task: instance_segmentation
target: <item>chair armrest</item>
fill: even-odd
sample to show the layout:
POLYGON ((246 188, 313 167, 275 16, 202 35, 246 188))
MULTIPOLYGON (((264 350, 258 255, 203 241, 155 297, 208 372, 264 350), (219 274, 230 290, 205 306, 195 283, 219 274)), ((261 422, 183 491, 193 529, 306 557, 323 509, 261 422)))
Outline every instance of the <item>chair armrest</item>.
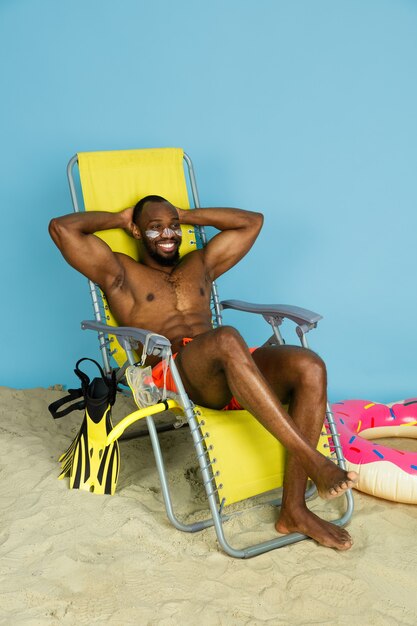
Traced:
POLYGON ((161 335, 153 333, 151 331, 133 327, 115 327, 96 321, 81 321, 81 327, 83 330, 88 329, 107 334, 114 335, 121 339, 123 343, 132 339, 139 342, 146 347, 147 354, 161 357, 165 356, 170 352, 171 344, 167 338, 161 335))
POLYGON ((287 318, 291 320, 300 326, 307 325, 314 328, 320 320, 323 319, 321 315, 305 309, 296 306, 276 304, 255 304, 237 300, 227 300, 220 303, 222 309, 232 309, 252 313, 260 314, 267 318, 268 317, 274 318, 278 321, 282 321, 282 319, 287 318))

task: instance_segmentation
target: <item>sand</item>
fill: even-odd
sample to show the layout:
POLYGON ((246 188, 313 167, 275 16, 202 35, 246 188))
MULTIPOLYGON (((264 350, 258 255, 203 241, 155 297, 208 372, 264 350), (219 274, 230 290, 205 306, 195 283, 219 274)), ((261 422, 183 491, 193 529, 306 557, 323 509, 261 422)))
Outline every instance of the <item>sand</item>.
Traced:
MULTIPOLYGON (((68 480, 56 480, 60 469, 56 458, 65 450, 81 423, 80 411, 54 422, 46 406, 63 393, 44 389, 22 390, 0 388, 0 418, 1 440, 0 471, 1 522, 0 531, 0 624, 13 625, 147 625, 178 626, 287 624, 396 625, 417 623, 417 507, 385 501, 355 492, 355 514, 348 528, 355 541, 352 550, 342 553, 305 541, 242 562, 221 552, 212 528, 193 535, 178 532, 167 521, 148 438, 121 443, 122 467, 116 495, 104 496, 68 489, 68 480)), ((184 429, 161 436, 178 514, 188 518, 201 516, 206 507, 188 432, 184 429)), ((227 533, 239 548, 244 542, 274 536, 273 523, 277 513, 270 506, 262 505, 227 522, 227 533)), ((116 405, 115 422, 134 408, 129 399, 121 398, 116 405)), ((311 505, 316 512, 323 512, 325 505, 317 498, 311 505)), ((331 503, 335 514, 340 503, 331 503)))

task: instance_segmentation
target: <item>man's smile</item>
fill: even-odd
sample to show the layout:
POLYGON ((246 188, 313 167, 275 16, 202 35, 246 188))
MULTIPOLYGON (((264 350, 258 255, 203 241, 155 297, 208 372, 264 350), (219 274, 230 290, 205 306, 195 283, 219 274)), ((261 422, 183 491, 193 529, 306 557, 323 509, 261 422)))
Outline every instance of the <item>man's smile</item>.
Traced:
POLYGON ((161 242, 156 242, 156 246, 163 251, 168 252, 173 252, 178 247, 178 243, 177 242, 169 241, 167 242, 163 241, 159 241, 161 242))

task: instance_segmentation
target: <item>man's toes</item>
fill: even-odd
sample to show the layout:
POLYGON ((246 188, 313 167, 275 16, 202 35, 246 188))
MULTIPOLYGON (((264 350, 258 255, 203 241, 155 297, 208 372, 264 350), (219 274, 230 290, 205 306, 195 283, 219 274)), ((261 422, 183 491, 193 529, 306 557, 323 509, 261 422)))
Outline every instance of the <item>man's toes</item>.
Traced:
POLYGON ((343 546, 348 549, 348 548, 352 547, 353 543, 353 541, 349 534, 345 531, 343 531, 339 536, 338 541, 339 539, 339 544, 343 546))
POLYGON ((353 487, 354 483, 350 480, 344 480, 339 483, 338 483, 337 487, 338 493, 341 493, 343 491, 345 491, 353 487))

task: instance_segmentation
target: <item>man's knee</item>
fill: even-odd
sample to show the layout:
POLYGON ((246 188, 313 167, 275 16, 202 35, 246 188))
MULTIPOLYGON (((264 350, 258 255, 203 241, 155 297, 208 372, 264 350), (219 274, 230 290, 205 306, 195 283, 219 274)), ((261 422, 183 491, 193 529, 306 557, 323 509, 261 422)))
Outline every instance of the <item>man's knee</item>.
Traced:
POLYGON ((305 349, 302 353, 299 360, 298 375, 299 381, 302 385, 306 385, 317 388, 325 388, 327 384, 327 372, 325 363, 317 354, 310 350, 305 349))
POLYGON ((216 329, 214 334, 216 339, 216 346, 218 355, 226 358, 235 356, 243 350, 247 350, 246 343, 238 331, 234 327, 228 326, 221 326, 216 329))

